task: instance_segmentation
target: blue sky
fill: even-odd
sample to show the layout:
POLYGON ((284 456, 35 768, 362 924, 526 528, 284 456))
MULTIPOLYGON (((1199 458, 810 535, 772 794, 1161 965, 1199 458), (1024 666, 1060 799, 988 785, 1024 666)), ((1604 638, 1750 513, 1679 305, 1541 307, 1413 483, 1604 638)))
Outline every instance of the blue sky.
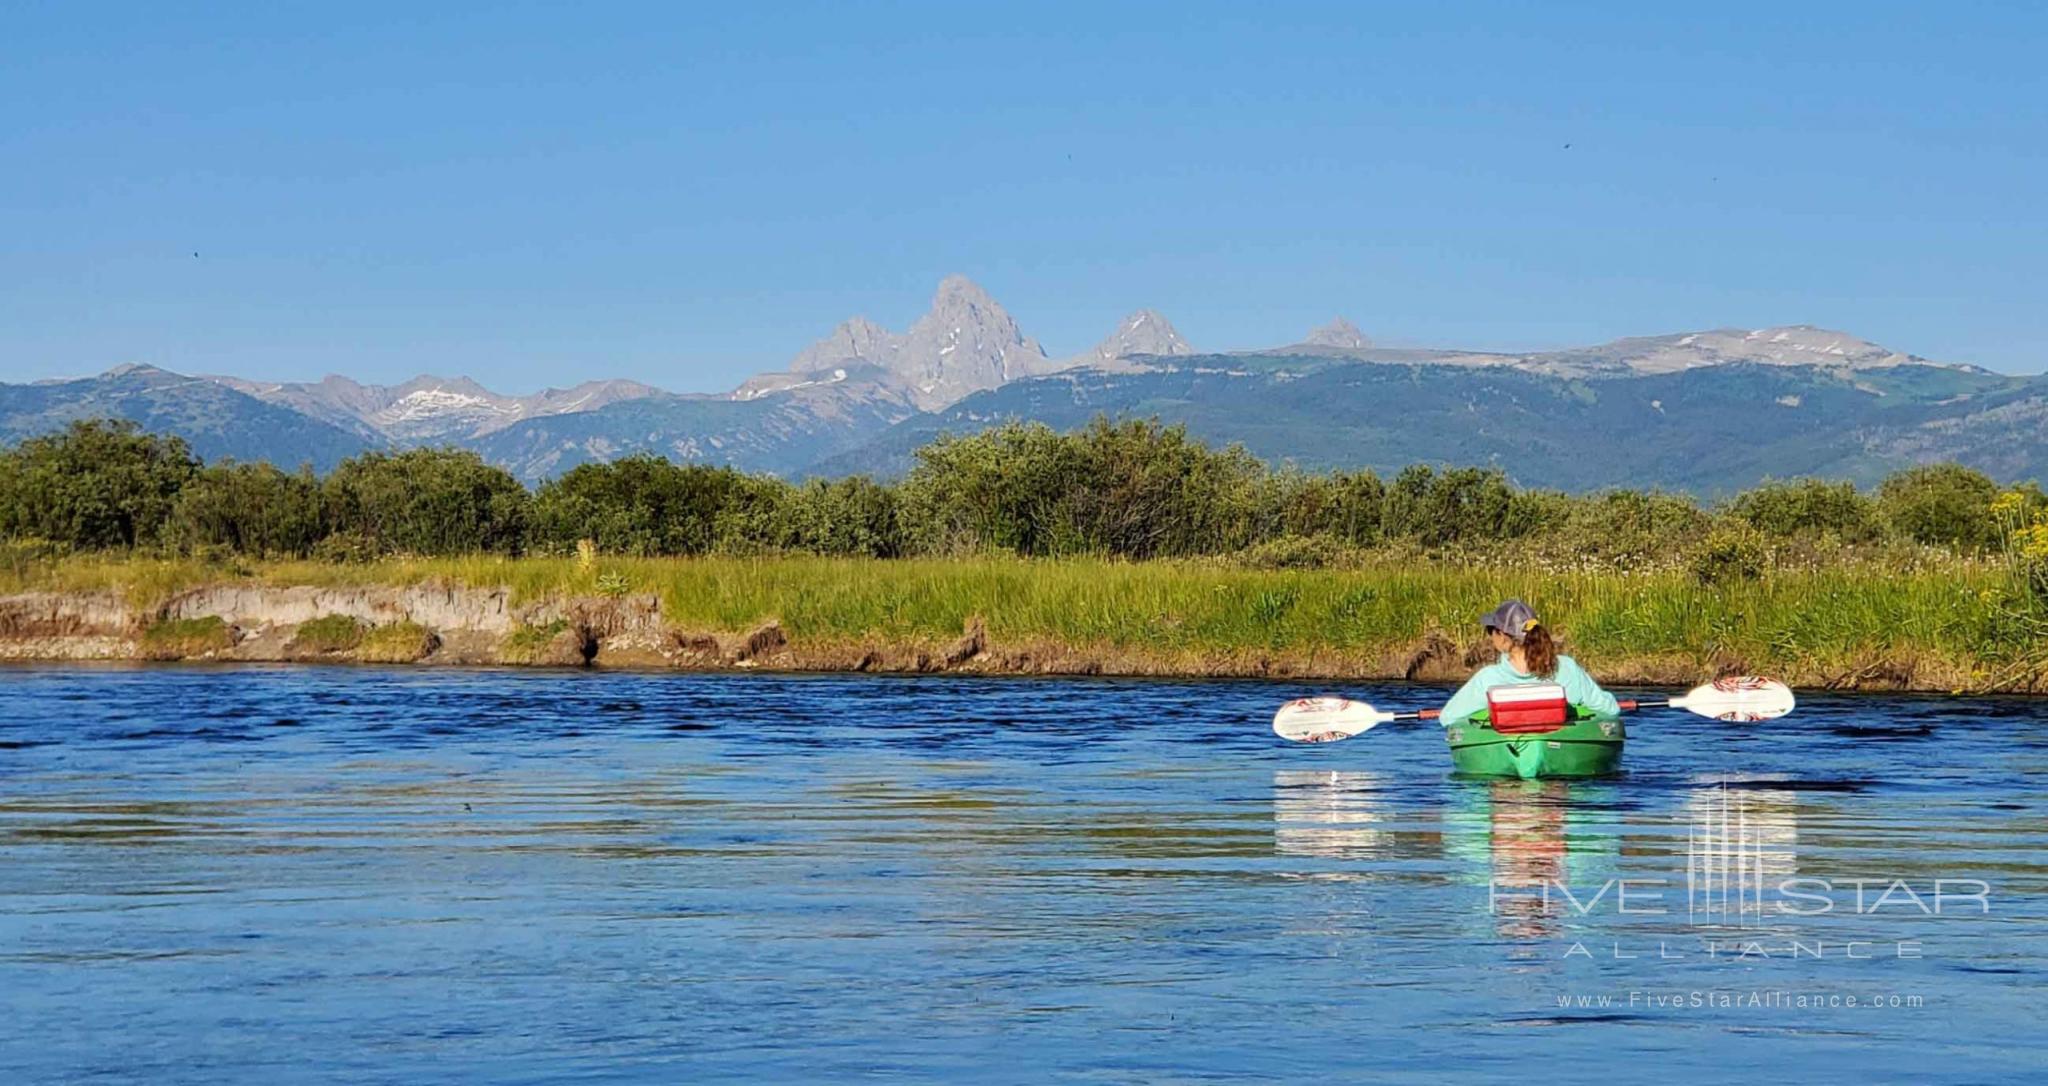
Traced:
POLYGON ((856 312, 902 328, 946 273, 974 276, 1056 355, 1083 350, 1137 306, 1160 308, 1200 348, 1273 346, 1341 313, 1385 343, 1537 348, 1701 327, 1820 323, 1931 357, 2026 373, 2048 368, 2048 74, 2048 15, 2032 5, 1672 5, 1040 4, 692 5, 254 5, 177 14, 157 5, 7 5, 0 23, 0 380, 88 373, 122 362, 287 379, 466 373, 513 392, 621 375, 683 390, 719 390, 788 356, 856 312))

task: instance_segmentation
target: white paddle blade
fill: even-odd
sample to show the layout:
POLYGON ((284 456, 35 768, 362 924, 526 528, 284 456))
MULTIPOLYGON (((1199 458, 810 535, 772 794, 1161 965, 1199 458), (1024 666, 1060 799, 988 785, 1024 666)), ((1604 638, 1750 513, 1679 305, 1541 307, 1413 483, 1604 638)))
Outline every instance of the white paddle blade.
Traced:
POLYGON ((1727 721, 1763 721, 1783 716, 1795 709, 1796 701, 1790 688, 1778 681, 1765 678, 1745 676, 1724 678, 1696 688, 1671 704, 1701 715, 1727 721))
POLYGON ((1346 739, 1369 730, 1381 723, 1393 719, 1393 714, 1378 711, 1368 704, 1337 697, 1308 697, 1289 702, 1279 709, 1273 720, 1273 731, 1281 737, 1296 742, 1320 743, 1346 739))

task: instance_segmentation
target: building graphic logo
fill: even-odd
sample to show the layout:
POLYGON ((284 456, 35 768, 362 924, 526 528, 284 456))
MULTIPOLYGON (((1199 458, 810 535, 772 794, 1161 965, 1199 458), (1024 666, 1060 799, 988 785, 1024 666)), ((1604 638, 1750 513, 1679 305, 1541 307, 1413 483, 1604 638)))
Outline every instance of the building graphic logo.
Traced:
POLYGON ((1758 928, 1764 926, 1766 877, 1792 857, 1789 849, 1780 849, 1767 861, 1766 840, 1768 835, 1782 845, 1785 829, 1797 825, 1778 818, 1776 826, 1768 826, 1760 809, 1753 823, 1752 810, 1758 806, 1747 791, 1729 789, 1724 783, 1696 794, 1690 804, 1691 814, 1687 844, 1686 890, 1688 922, 1695 926, 1758 928))

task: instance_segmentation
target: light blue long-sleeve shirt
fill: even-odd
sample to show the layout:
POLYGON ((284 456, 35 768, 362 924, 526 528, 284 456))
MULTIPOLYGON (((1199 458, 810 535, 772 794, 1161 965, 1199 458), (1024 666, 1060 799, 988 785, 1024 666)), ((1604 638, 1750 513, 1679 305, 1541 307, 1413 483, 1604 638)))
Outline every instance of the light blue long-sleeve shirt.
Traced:
POLYGON ((1569 704, 1601 715, 1619 713, 1619 702, 1600 686, 1568 655, 1559 655, 1555 677, 1543 679, 1515 670, 1508 655, 1502 654, 1496 663, 1480 669, 1450 698, 1443 708, 1440 720, 1445 726, 1464 722, 1474 714, 1488 708, 1487 691, 1496 686, 1537 682, 1555 682, 1563 687, 1569 704))

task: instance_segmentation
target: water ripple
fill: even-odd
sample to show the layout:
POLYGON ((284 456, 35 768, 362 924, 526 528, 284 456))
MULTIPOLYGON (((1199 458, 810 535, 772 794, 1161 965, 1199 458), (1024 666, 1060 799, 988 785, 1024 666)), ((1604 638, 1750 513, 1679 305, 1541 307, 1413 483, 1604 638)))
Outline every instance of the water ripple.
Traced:
MULTIPOLYGON (((1757 1073, 2018 1081, 2048 1058, 2036 1024, 2048 932, 2048 769, 2019 753, 2048 745, 2048 705, 2033 701, 1812 696, 1792 718, 1757 726, 1648 713, 1633 725, 1626 775, 1583 783, 1453 779, 1435 728, 1397 725, 1322 748, 1277 743, 1265 721, 1300 684, 266 668, 35 668, 0 670, 0 970, 11 1028, 0 1036, 0 1077, 13 1082, 105 1079, 456 1082, 914 1076, 1024 1081, 1369 1077, 1490 1080, 1527 1070, 1530 1055, 1686 1077, 1671 1053, 1710 1055, 1715 1078, 1757 1073), (1846 996, 1920 1003, 1847 1009, 1796 1002, 1846 996), (1788 879, 1830 907, 1785 896, 1788 879)), ((1393 683, 1356 692, 1378 703, 1424 706, 1441 692, 1393 683)))

